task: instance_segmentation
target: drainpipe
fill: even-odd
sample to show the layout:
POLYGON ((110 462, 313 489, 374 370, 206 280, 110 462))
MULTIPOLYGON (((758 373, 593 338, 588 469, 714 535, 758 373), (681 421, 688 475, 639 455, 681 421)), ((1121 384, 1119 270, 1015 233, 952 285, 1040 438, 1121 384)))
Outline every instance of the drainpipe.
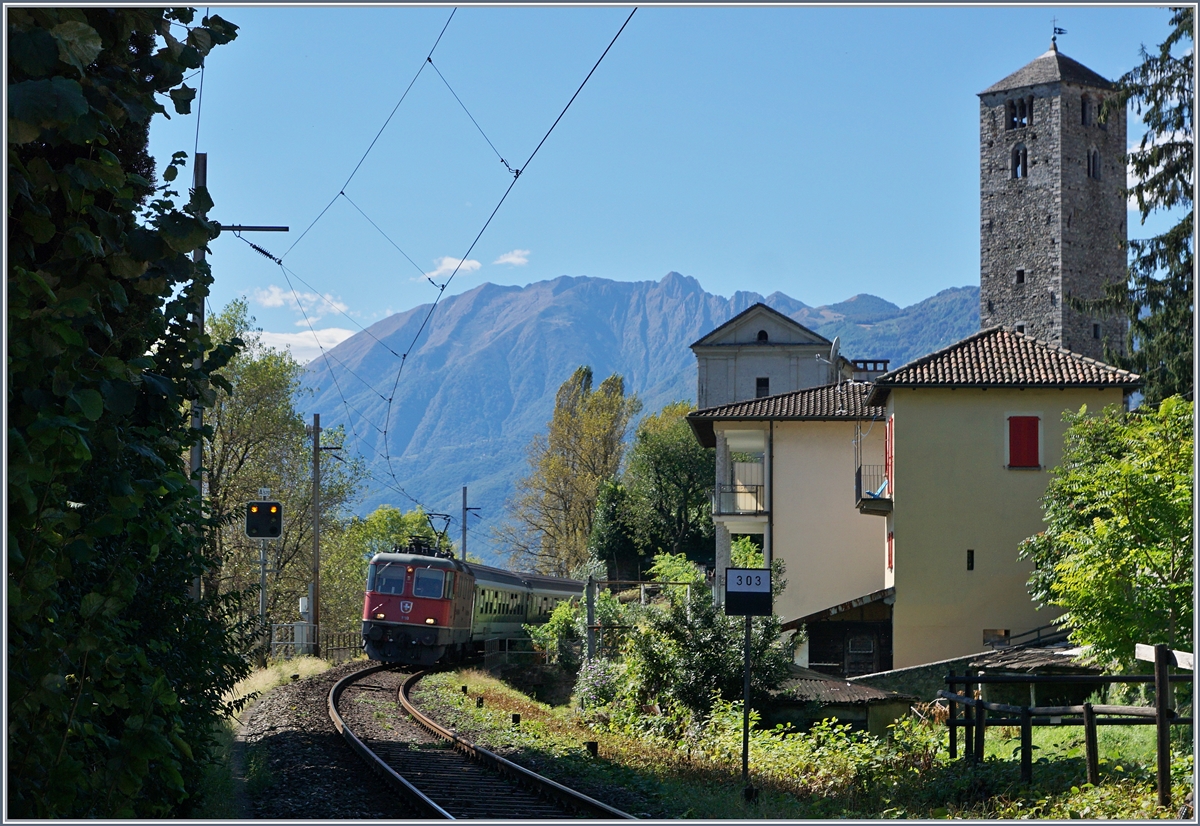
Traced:
POLYGON ((773 424, 770 420, 769 425, 766 463, 767 507, 767 520, 764 538, 764 559, 765 567, 770 568, 773 560, 773 424))

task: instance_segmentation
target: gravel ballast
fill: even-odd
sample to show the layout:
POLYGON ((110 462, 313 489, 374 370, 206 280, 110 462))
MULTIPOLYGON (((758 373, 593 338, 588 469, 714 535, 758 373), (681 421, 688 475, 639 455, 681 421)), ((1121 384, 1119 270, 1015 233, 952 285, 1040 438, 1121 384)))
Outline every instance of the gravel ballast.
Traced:
POLYGON ((413 813, 402 799, 381 779, 372 774, 335 729, 327 713, 328 694, 334 684, 347 675, 372 665, 363 660, 340 664, 316 676, 277 687, 257 702, 245 717, 240 734, 244 742, 244 767, 247 796, 253 817, 268 819, 346 819, 411 818, 413 813))

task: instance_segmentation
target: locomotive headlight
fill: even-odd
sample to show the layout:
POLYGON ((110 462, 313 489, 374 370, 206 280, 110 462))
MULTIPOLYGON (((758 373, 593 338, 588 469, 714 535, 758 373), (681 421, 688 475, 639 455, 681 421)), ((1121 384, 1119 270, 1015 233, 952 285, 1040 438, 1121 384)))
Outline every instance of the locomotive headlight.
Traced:
POLYGON ((374 616, 375 619, 382 620, 386 618, 386 616, 384 612, 377 612, 374 616))
POLYGON ((429 617, 425 619, 425 623, 428 625, 432 625, 436 624, 436 620, 432 617, 429 617))

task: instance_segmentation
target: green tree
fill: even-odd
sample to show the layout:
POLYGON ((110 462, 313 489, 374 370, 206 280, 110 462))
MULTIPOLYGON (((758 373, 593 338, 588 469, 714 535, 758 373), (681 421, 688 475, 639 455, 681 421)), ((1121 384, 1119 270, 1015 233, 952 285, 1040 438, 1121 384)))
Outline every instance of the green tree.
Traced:
POLYGON ((1192 536, 1193 404, 1171 396, 1155 410, 1126 413, 1112 406, 1098 416, 1088 416, 1085 408, 1063 416, 1069 422, 1062 465, 1057 468, 1043 500, 1047 530, 1021 543, 1021 556, 1034 562, 1030 593, 1042 604, 1065 609, 1061 621, 1072 628, 1072 641, 1090 647, 1098 661, 1133 665, 1135 643, 1160 644, 1191 650, 1194 576, 1192 536))
POLYGON ((1106 353, 1110 362, 1144 376, 1146 400, 1153 405, 1173 394, 1189 395, 1193 388, 1193 252, 1194 214, 1192 196, 1194 176, 1193 114, 1194 70, 1193 36, 1194 8, 1188 7, 1171 10, 1171 32, 1153 55, 1141 48, 1142 63, 1118 81, 1119 94, 1107 102, 1102 117, 1119 106, 1122 110, 1131 102, 1148 127, 1137 149, 1130 152, 1127 159, 1136 183, 1128 190, 1136 199, 1143 223, 1154 212, 1161 210, 1184 210, 1182 217, 1168 231, 1150 238, 1130 241, 1131 257, 1128 284, 1110 284, 1103 299, 1092 306, 1128 317, 1127 354, 1106 353))
POLYGON ((405 548, 413 537, 422 538, 432 546, 451 552, 454 548, 445 536, 436 533, 421 507, 405 513, 390 505, 382 505, 365 518, 353 517, 322 542, 322 625, 328 631, 355 631, 359 629, 362 617, 364 592, 369 560, 377 553, 390 552, 395 547, 405 548))
MULTIPOLYGON (((624 698, 638 705, 658 703, 664 712, 672 706, 707 714, 715 697, 730 701, 742 698, 745 618, 724 615, 722 607, 714 606, 710 590, 703 587, 703 574, 682 555, 661 554, 655 558, 654 577, 665 582, 695 581, 693 588, 665 588, 669 604, 639 612, 636 629, 629 634, 624 647, 624 698)), ((772 616, 751 619, 752 701, 762 701, 769 690, 778 687, 788 675, 791 656, 789 644, 780 639, 780 617, 772 616)))
POLYGON ((608 579, 629 580, 640 578, 640 570, 643 559, 635 543, 634 529, 631 523, 628 491, 620 481, 605 481, 599 486, 596 508, 588 548, 589 555, 607 566, 608 579))
POLYGON ((694 560, 712 560, 714 552, 714 536, 709 495, 715 476, 715 454, 697 442, 686 419, 690 406, 686 401, 667 404, 659 413, 645 417, 639 424, 623 480, 629 492, 630 513, 639 551, 646 556, 659 553, 684 554, 694 560))
POLYGON ((582 365, 560 386, 546 436, 536 435, 527 449, 529 475, 517 481, 515 496, 508 506, 508 521, 494 536, 514 565, 552 574, 566 575, 588 562, 588 548, 601 484, 617 476, 623 452, 623 442, 630 420, 641 408, 636 396, 625 396, 623 378, 613 374, 592 390, 592 369, 582 365))
MULTIPOLYGON (((213 593, 258 589, 260 581, 260 543, 244 535, 244 504, 258 498, 258 489, 268 487, 284 507, 283 536, 268 542, 268 618, 275 623, 298 620, 298 597, 305 595, 312 576, 312 448, 303 413, 296 406, 310 394, 300 386, 304 368, 287 351, 266 347, 244 300, 235 300, 208 321, 213 342, 240 340, 244 347, 222 371, 230 390, 219 392, 205 414, 214 434, 205 446, 204 461, 210 515, 222 526, 208 535, 213 564, 205 573, 205 588, 213 593)), ((360 459, 338 457, 335 451, 323 451, 320 488, 322 548, 339 532, 366 473, 360 459)), ((337 447, 342 441, 340 428, 322 432, 323 447, 337 447)), ((258 615, 258 601, 246 607, 249 615, 258 615)), ((323 611, 322 627, 331 630, 323 611)), ((327 602, 323 578, 322 605, 327 602)))
POLYGON ((8 8, 7 435, 8 816, 20 818, 171 817, 192 812, 203 770, 213 754, 213 726, 229 708, 221 697, 245 672, 243 628, 229 623, 238 595, 191 600, 190 585, 206 564, 202 532, 207 524, 183 457, 200 435, 189 427, 186 403, 210 399, 237 341, 214 348, 188 317, 209 292, 211 273, 187 257, 219 232, 201 217, 212 204, 206 190, 193 191, 185 208, 176 209, 170 185, 183 161, 180 152, 161 173, 166 186, 155 190, 145 149, 147 124, 168 97, 178 113, 187 113, 193 91, 183 84, 184 72, 196 69, 214 46, 232 41, 236 28, 215 15, 194 26, 191 9, 84 8, 8 8))

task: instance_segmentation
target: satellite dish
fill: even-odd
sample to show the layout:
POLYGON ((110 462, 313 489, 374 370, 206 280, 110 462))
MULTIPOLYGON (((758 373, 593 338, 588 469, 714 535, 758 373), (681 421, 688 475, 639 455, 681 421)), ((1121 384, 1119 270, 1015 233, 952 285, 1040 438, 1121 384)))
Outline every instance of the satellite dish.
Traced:
POLYGON ((835 335, 831 348, 829 361, 831 370, 836 377, 840 386, 841 372, 838 363, 839 353, 840 337, 835 335))

